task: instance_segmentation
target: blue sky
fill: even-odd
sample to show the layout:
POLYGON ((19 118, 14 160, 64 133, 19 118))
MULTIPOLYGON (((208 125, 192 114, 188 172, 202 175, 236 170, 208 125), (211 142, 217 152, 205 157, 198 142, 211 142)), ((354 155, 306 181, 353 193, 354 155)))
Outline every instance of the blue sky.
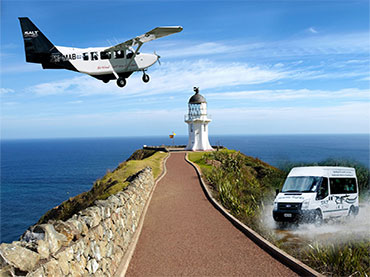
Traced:
POLYGON ((192 86, 198 86, 208 102, 208 110, 213 120, 210 124, 210 134, 300 134, 323 133, 369 133, 370 108, 369 1, 298 1, 111 1, 3 1, 1 7, 1 138, 91 137, 168 135, 172 131, 185 135, 188 130, 183 118, 187 111, 187 102, 193 93, 192 86), (118 88, 113 80, 107 84, 86 75, 64 70, 43 70, 40 65, 25 62, 23 41, 18 20, 20 16, 28 16, 55 45, 81 47, 108 46, 140 35, 158 26, 181 25, 185 29, 180 33, 147 43, 140 52, 159 53, 162 65, 156 64, 147 70, 152 80, 147 84, 141 82, 141 73, 134 73, 129 79, 126 87, 118 88))

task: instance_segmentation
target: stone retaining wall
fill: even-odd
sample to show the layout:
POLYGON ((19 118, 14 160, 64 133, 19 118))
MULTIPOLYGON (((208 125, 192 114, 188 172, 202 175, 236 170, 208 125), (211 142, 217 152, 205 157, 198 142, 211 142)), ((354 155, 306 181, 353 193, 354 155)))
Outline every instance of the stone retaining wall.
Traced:
POLYGON ((141 215, 155 182, 153 176, 151 168, 148 167, 139 172, 126 189, 104 200, 95 201, 94 205, 78 213, 66 221, 49 222, 45 224, 33 226, 24 234, 22 240, 8 244, 4 243, 0 245, 0 276, 86 276, 90 275, 97 276, 113 276, 119 265, 127 249, 136 230, 141 215))

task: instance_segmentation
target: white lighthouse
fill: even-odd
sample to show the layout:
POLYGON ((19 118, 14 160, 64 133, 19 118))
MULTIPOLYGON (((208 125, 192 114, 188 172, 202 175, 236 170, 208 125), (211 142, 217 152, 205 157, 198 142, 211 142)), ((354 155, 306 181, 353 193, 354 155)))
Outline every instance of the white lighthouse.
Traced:
POLYGON ((188 113, 185 117, 185 121, 188 125, 189 137, 188 144, 185 150, 194 151, 206 151, 213 150, 209 142, 208 135, 208 123, 212 121, 207 117, 207 104, 206 100, 199 92, 199 88, 194 87, 195 94, 189 99, 188 106, 188 113))

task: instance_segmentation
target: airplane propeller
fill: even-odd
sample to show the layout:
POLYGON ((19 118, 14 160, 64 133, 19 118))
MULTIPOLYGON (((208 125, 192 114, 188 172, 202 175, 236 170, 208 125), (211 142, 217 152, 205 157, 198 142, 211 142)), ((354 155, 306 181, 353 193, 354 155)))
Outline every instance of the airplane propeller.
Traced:
POLYGON ((159 64, 160 66, 161 64, 160 60, 161 56, 159 55, 154 51, 154 53, 158 58, 157 60, 159 64))

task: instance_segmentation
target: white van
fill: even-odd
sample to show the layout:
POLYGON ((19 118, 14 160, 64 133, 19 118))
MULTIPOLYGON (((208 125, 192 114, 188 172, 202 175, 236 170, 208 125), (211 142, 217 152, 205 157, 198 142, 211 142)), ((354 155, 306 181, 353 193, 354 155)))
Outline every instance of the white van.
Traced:
POLYGON ((354 168, 339 167, 313 166, 311 167, 298 167, 294 168, 290 171, 281 191, 277 191, 277 195, 274 201, 273 216, 274 220, 279 222, 290 221, 305 221, 312 222, 321 221, 324 219, 350 215, 356 215, 359 211, 358 188, 356 173, 354 168))

